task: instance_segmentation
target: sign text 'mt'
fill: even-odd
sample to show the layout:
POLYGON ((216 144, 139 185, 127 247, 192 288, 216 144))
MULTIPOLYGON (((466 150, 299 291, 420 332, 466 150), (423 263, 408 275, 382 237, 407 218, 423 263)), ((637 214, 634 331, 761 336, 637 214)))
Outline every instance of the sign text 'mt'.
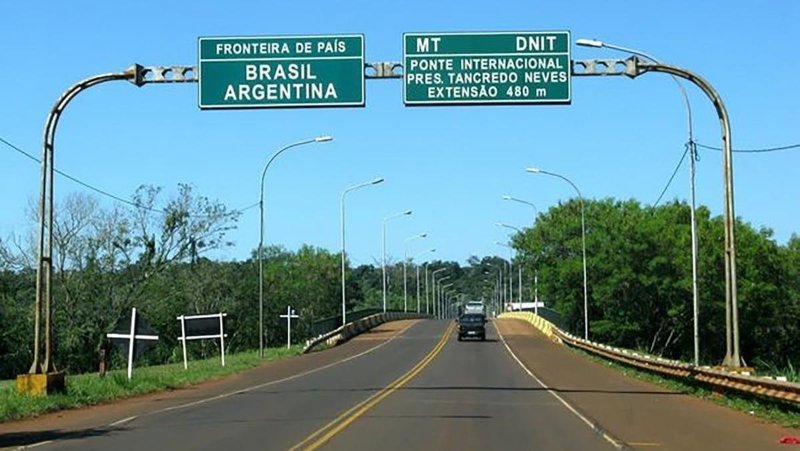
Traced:
POLYGON ((571 102, 570 53, 570 36, 568 31, 549 32, 438 33, 405 33, 404 38, 404 101, 406 105, 488 104, 531 104, 552 103, 567 104, 571 102))

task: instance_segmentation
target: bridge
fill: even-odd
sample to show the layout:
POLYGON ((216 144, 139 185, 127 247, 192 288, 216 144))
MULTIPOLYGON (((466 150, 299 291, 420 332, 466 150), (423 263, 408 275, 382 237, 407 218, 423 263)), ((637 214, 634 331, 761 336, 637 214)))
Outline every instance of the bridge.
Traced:
POLYGON ((754 450, 781 449, 780 438, 798 433, 688 395, 635 379, 556 343, 528 323, 512 318, 500 318, 487 324, 487 341, 457 341, 452 320, 404 320, 386 323, 335 348, 278 361, 239 375, 189 388, 96 407, 48 415, 40 419, 0 425, 0 445, 10 448, 35 445, 41 449, 449 449, 524 449, 575 450, 654 449, 754 450))

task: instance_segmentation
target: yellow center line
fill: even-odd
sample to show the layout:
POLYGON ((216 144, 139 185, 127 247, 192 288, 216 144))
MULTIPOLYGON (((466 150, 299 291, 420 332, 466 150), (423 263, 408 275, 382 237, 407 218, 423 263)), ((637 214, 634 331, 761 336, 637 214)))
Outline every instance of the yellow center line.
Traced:
POLYGON ((335 419, 313 433, 290 449, 294 451, 303 448, 308 451, 315 450, 324 444, 392 393, 406 384, 431 363, 445 345, 454 327, 451 323, 433 350, 409 371, 378 392, 344 412, 335 419))

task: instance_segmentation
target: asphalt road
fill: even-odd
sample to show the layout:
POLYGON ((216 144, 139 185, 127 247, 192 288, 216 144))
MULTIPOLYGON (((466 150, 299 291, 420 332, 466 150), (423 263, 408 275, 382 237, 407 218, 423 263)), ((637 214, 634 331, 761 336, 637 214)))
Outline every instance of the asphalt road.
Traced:
POLYGON ((38 447, 44 449, 105 450, 305 449, 358 450, 530 449, 553 450, 664 449, 765 449, 758 445, 774 444, 782 430, 774 426, 754 424, 748 416, 631 380, 552 343, 522 322, 505 320, 498 324, 505 338, 501 341, 495 324, 489 323, 486 342, 457 342, 451 321, 420 321, 405 329, 397 326, 394 333, 368 333, 340 347, 262 368, 234 383, 234 391, 223 395, 201 391, 190 399, 196 404, 174 403, 162 409, 143 409, 132 419, 109 426, 83 429, 80 434, 55 435, 53 441, 38 447), (727 436, 729 443, 695 433, 703 429, 727 436), (545 388, 535 374, 544 375, 545 388))

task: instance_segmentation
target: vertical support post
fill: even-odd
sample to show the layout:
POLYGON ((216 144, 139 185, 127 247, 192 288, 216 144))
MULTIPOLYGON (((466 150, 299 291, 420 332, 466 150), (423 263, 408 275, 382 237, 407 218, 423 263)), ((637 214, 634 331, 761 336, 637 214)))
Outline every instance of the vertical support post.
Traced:
POLYGON ((221 359, 221 364, 224 368, 225 364, 225 347, 224 336, 225 338, 224 328, 223 313, 219 313, 219 319, 220 337, 221 359))
POLYGON ((535 315, 539 316, 538 315, 538 302, 539 304, 538 297, 538 270, 535 270, 534 283, 534 303, 535 315))
POLYGON ((186 370, 188 369, 187 356, 186 332, 185 327, 185 316, 181 314, 178 318, 181 324, 181 336, 182 348, 184 368, 186 370))
POLYGON ((293 313, 290 306, 287 306, 287 348, 288 350, 291 346, 291 318, 293 314, 293 313))
POLYGON ((416 267, 416 287, 417 291, 416 295, 417 299, 417 307, 416 311, 419 315, 421 306, 420 303, 420 286, 419 273, 420 273, 419 269, 419 265, 415 265, 416 267))
POLYGON ((127 375, 129 381, 132 377, 132 371, 134 352, 136 329, 136 310, 135 306, 132 310, 130 328, 129 343, 128 352, 128 356, 127 375))

